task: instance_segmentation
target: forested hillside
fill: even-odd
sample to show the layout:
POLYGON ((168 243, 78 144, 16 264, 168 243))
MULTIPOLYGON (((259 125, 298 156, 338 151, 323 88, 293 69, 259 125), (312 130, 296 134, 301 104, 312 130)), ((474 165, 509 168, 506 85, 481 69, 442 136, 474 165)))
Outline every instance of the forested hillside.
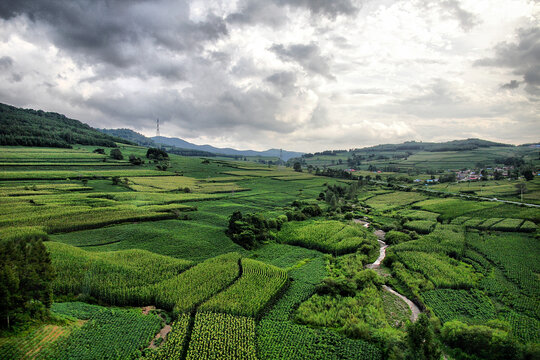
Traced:
POLYGON ((74 144, 103 146, 110 147, 116 147, 116 142, 127 143, 131 142, 102 133, 86 124, 74 119, 68 118, 64 115, 52 112, 45 112, 41 110, 23 109, 0 103, 0 145, 21 146, 56 147, 69 148, 74 144))
POLYGON ((123 128, 119 129, 97 129, 105 134, 116 137, 124 139, 142 146, 154 147, 156 146, 153 140, 141 134, 130 129, 123 128))

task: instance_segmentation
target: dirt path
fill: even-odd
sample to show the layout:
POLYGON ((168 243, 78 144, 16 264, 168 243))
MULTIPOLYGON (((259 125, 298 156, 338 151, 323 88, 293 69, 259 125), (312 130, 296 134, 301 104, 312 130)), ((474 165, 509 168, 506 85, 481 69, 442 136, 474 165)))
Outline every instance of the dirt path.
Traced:
POLYGON ((411 311, 411 321, 414 322, 416 321, 418 317, 421 312, 417 305, 415 304, 410 300, 406 297, 400 294, 390 287, 385 285, 381 286, 384 290, 389 292, 397 296, 405 302, 409 307, 411 311))
POLYGON ((378 240, 380 247, 380 251, 379 256, 374 263, 366 265, 366 268, 373 269, 379 269, 380 267, 381 262, 383 261, 386 255, 386 249, 388 246, 384 241, 380 240, 378 240))
MULTIPOLYGON (((167 338, 168 333, 172 330, 171 326, 167 324, 166 324, 154 338, 150 343, 148 347, 151 348, 155 348, 159 345, 156 345, 156 341, 160 338, 162 338, 164 342, 167 338)), ((156 307, 154 306, 147 306, 142 308, 142 312, 144 315, 148 315, 151 311, 156 309, 156 307)), ((159 315, 164 322, 165 322, 165 320, 161 314, 159 314, 159 315)))
MULTIPOLYGON (((386 233, 382 230, 378 229, 373 233, 377 236, 380 247, 380 251, 379 256, 375 262, 364 266, 369 269, 380 269, 381 262, 383 261, 386 255, 386 248, 389 246, 384 242, 386 233)), ((397 296, 407 304, 411 311, 411 321, 415 322, 421 312, 417 305, 413 303, 410 299, 400 294, 396 291, 387 285, 383 285, 382 288, 387 291, 397 296)), ((363 221, 359 219, 353 220, 357 223, 361 223, 363 221)))

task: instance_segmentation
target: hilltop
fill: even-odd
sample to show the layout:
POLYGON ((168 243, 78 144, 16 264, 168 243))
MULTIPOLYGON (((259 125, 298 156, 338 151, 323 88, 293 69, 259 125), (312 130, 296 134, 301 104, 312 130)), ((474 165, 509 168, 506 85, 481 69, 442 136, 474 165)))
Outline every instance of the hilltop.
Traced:
POLYGON ((358 170, 403 172, 420 171, 442 171, 440 170, 492 167, 498 165, 516 165, 517 163, 538 161, 538 151, 535 147, 527 146, 518 146, 479 139, 466 139, 438 143, 432 142, 422 142, 410 141, 399 144, 386 144, 346 150, 329 150, 320 152, 304 154, 301 158, 292 159, 291 162, 300 161, 304 166, 321 167, 328 167, 340 169, 352 168, 358 170))
MULTIPOLYGON (((199 145, 191 143, 179 138, 175 138, 159 136, 160 137, 152 137, 152 140, 157 143, 184 149, 188 149, 204 151, 212 153, 236 156, 252 156, 275 157, 279 158, 281 149, 270 149, 265 151, 243 150, 239 150, 231 148, 219 148, 209 145, 199 145)), ((297 152, 282 150, 282 159, 286 161, 292 158, 302 156, 303 152, 297 152)))
POLYGON ((42 110, 24 109, 0 103, 0 145, 23 146, 53 147, 68 148, 75 144, 116 147, 116 142, 125 143, 132 143, 120 138, 104 134, 86 124, 74 119, 68 118, 64 115, 53 112, 46 112, 42 110))

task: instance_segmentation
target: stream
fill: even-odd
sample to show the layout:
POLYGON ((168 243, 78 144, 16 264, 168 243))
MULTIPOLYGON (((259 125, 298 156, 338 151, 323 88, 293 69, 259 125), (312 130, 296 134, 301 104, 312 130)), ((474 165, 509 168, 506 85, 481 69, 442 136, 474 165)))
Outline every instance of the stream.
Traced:
MULTIPOLYGON (((379 255, 375 262, 365 265, 366 268, 375 270, 380 269, 381 264, 384 259, 386 255, 386 250, 388 246, 385 242, 385 237, 386 233, 382 230, 378 229, 373 232, 377 237, 380 248, 379 255)), ((382 288, 396 296, 397 296, 407 304, 411 311, 411 315, 410 318, 412 322, 416 321, 421 311, 416 304, 406 297, 396 291, 387 285, 383 285, 382 288)), ((360 219, 354 219, 355 223, 363 225, 365 227, 369 227, 370 224, 360 219)))

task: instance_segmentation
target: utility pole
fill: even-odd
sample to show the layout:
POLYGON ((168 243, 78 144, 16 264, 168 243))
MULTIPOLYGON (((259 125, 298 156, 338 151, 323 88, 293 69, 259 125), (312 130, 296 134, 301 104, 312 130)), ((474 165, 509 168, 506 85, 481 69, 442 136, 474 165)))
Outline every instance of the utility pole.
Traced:
POLYGON ((159 119, 158 117, 156 122, 157 126, 156 131, 156 136, 159 137, 160 135, 159 123, 159 119))

